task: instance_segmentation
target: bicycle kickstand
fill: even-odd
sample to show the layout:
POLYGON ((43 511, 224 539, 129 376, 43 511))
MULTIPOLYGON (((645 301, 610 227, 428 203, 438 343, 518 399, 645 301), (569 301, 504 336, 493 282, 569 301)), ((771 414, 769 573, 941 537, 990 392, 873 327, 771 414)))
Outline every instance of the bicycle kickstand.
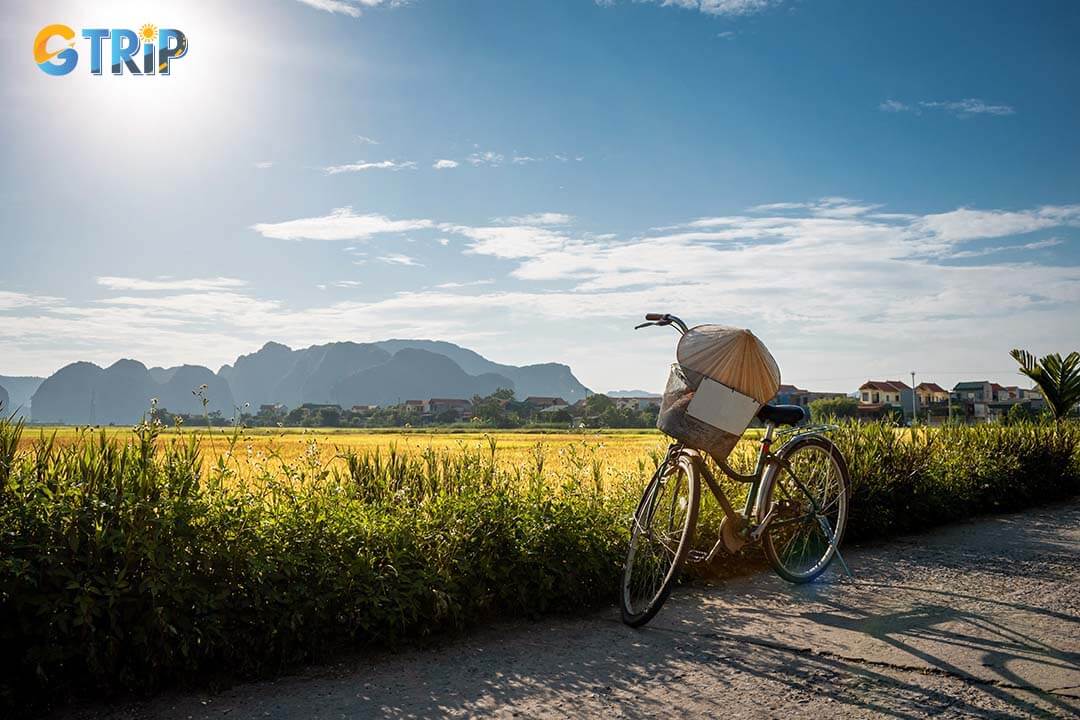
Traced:
MULTIPOLYGON (((837 546, 834 551, 836 556, 848 577, 853 579, 854 576, 846 562, 843 558, 838 545, 837 546)), ((819 517, 818 519, 827 537, 832 541, 836 538, 828 524, 824 519, 819 517)))

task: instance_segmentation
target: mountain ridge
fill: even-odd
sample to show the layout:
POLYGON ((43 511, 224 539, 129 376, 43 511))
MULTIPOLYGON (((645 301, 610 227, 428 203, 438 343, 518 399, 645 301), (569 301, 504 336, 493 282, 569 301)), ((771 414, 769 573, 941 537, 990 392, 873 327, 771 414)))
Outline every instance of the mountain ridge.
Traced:
POLYGON ((236 411, 256 413, 261 405, 282 405, 292 408, 302 404, 385 405, 434 397, 467 399, 503 388, 512 390, 519 399, 535 396, 559 396, 571 403, 591 393, 564 363, 541 363, 519 366, 496 363, 472 350, 449 342, 419 339, 394 339, 371 342, 338 341, 294 349, 275 340, 220 367, 216 373, 203 365, 147 366, 136 360, 124 358, 105 368, 83 360, 69 364, 39 382, 26 399, 33 422, 80 424, 136 423, 149 409, 151 398, 157 398, 157 406, 174 413, 201 414, 204 410, 230 416, 236 411))

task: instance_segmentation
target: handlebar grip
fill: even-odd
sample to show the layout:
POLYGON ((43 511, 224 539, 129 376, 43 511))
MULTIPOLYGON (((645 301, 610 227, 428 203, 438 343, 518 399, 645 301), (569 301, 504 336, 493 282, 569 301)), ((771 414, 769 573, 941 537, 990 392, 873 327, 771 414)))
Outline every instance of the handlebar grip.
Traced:
POLYGON ((649 313, 644 316, 647 321, 655 322, 664 319, 664 314, 656 313, 649 313))

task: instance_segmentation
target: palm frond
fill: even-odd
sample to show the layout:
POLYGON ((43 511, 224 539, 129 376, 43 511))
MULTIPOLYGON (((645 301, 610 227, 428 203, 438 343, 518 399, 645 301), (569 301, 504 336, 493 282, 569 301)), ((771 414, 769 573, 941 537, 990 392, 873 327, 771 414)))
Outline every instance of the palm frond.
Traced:
POLYGON ((1080 352, 1073 351, 1063 359, 1059 353, 1050 354, 1038 360, 1026 350, 1014 349, 1010 354, 1020 365, 1019 371, 1034 381, 1057 419, 1063 419, 1080 401, 1080 352))

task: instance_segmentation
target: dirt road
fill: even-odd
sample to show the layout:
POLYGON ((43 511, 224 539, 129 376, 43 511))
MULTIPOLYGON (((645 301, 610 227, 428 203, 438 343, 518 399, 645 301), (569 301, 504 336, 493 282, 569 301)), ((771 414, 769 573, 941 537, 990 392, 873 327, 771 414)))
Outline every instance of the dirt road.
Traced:
POLYGON ((1080 715, 1080 501, 1020 514, 989 518, 849 552, 846 557, 856 579, 848 579, 835 567, 814 585, 792 587, 769 572, 677 594, 651 625, 637 632, 622 625, 613 609, 582 618, 500 624, 440 648, 368 657, 273 682, 242 685, 218 694, 166 696, 145 704, 67 712, 67 718, 276 718, 280 719, 398 717, 585 717, 626 718, 707 716, 727 718, 920 717, 1071 717, 1080 715))

